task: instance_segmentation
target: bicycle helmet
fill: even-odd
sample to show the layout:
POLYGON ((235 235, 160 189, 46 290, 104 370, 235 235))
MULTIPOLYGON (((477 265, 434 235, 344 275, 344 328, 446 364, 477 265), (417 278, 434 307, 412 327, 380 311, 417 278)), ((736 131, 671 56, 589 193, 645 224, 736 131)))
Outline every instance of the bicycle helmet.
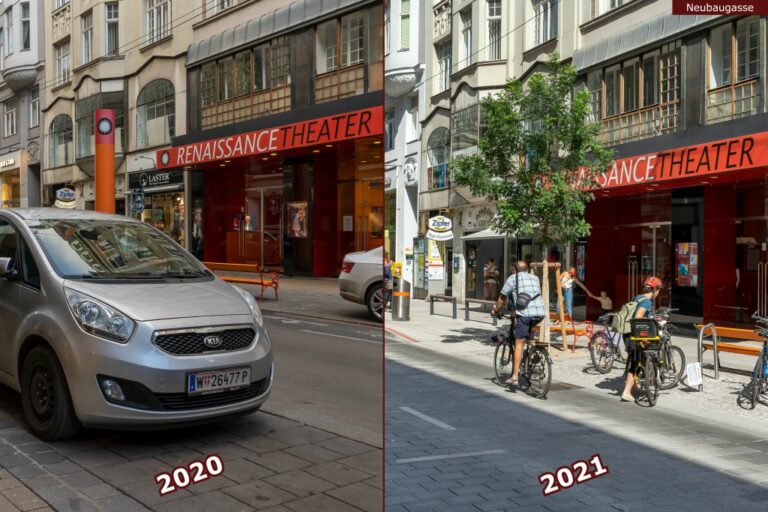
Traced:
POLYGON ((652 276, 646 279, 644 283, 644 287, 652 289, 661 288, 663 284, 661 280, 658 277, 652 276))

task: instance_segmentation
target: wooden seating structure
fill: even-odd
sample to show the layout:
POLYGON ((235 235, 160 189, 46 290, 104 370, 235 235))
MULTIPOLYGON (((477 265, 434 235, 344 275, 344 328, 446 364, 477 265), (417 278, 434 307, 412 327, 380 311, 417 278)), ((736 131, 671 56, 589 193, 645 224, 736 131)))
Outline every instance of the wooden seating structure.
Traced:
POLYGON ((202 262, 210 270, 245 272, 250 272, 258 275, 260 277, 218 276, 223 280, 227 282, 239 284, 244 284, 261 287, 261 292, 259 297, 263 298, 265 288, 273 288, 276 300, 279 300, 278 290, 280 277, 277 272, 263 272, 259 264, 240 264, 213 262, 202 262))

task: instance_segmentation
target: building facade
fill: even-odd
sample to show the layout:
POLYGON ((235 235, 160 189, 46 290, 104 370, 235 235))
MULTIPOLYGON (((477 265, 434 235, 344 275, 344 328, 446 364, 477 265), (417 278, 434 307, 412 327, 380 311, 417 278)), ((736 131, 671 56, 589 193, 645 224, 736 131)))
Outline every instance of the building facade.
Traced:
POLYGON ((42 133, 41 129, 40 92, 45 87, 44 56, 45 34, 40 24, 43 13, 43 2, 39 0, 23 1, 5 1, 0 4, 0 100, 2 121, 0 127, 0 208, 40 206, 41 157, 42 133))
POLYGON ((392 259, 404 264, 403 277, 410 282, 413 275, 413 246, 418 234, 418 199, 421 162, 420 157, 421 114, 425 108, 426 75, 424 63, 425 39, 419 36, 424 23, 423 15, 426 2, 422 0, 395 0, 385 4, 385 86, 386 92, 385 125, 385 194, 387 224, 385 246, 392 259))
POLYGON ((66 188, 75 190, 77 208, 93 209, 95 196, 94 177, 94 110, 101 108, 115 109, 116 158, 115 201, 116 212, 138 218, 151 223, 181 243, 186 245, 184 177, 157 172, 155 149, 170 146, 171 137, 182 134, 186 128, 186 90, 185 53, 193 35, 193 24, 216 14, 216 4, 201 1, 143 0, 129 3, 104 1, 53 0, 44 2, 43 27, 47 35, 44 58, 48 69, 44 91, 43 123, 45 138, 43 150, 42 205, 53 205, 58 190, 66 188))
POLYGON ((173 137, 170 149, 157 149, 158 167, 166 172, 188 175, 188 204, 192 205, 188 233, 195 256, 211 264, 257 265, 270 270, 317 276, 338 276, 345 253, 370 250, 384 245, 383 155, 382 142, 383 112, 383 13, 380 1, 340 0, 301 0, 288 4, 275 0, 256 2, 225 3, 222 13, 193 25, 192 43, 183 62, 187 95, 186 134, 173 137))

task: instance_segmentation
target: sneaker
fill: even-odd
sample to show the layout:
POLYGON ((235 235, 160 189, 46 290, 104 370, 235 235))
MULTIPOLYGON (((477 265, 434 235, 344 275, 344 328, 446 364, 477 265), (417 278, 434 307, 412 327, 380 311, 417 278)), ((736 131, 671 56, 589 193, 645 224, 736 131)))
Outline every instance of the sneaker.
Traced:
POLYGON ((624 402, 634 402, 634 398, 632 394, 630 393, 623 393, 621 396, 621 401, 624 402))

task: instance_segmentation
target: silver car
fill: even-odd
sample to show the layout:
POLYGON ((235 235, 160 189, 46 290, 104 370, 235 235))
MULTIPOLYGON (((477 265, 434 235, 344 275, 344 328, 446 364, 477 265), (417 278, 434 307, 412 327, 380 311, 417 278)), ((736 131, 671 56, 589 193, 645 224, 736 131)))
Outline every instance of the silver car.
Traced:
POLYGON ((24 415, 35 433, 48 441, 70 437, 83 425, 119 428, 150 428, 209 420, 227 415, 258 410, 270 394, 273 372, 272 346, 259 309, 252 295, 217 278, 170 238, 150 226, 126 217, 83 211, 42 208, 34 209, 0 210, 0 382, 20 392, 24 415))
POLYGON ((366 305, 372 318, 379 322, 383 321, 384 297, 383 265, 384 253, 382 246, 366 252, 356 252, 345 255, 339 280, 340 297, 350 301, 366 305))

